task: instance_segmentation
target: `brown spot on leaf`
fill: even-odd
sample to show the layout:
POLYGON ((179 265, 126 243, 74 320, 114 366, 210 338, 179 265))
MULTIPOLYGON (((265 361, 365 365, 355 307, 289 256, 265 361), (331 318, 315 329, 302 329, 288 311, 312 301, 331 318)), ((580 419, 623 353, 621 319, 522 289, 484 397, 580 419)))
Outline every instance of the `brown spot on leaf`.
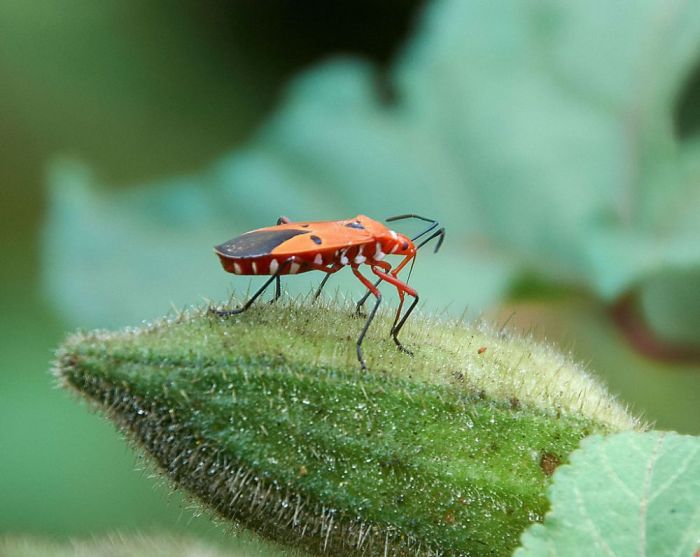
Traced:
POLYGON ((487 347, 483 346, 479 348, 477 352, 479 353, 477 354, 482 354, 486 352, 487 351, 487 347))
POLYGON ((550 476, 553 474, 556 469, 561 463, 560 458, 555 454, 546 452, 542 452, 540 458, 539 464, 541 468, 545 475, 550 476))

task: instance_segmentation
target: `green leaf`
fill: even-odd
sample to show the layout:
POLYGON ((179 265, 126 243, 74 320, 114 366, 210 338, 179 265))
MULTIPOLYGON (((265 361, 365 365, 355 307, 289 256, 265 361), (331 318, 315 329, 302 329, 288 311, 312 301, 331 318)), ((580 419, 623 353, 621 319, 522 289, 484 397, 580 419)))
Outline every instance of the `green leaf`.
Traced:
MULTIPOLYGON (((190 290, 194 273, 201 280, 201 260, 209 245, 237 233, 274 222, 278 215, 321 220, 367 212, 378 218, 404 212, 418 212, 440 218, 450 234, 444 254, 435 258, 425 294, 436 305, 464 299, 476 311, 504 297, 517 275, 534 272, 552 283, 585 286, 607 302, 665 272, 697 273, 700 265, 700 182, 696 179, 700 156, 693 141, 679 142, 672 125, 676 101, 700 56, 700 2, 630 0, 613 3, 578 0, 563 3, 535 0, 486 2, 473 0, 433 2, 386 80, 393 99, 381 96, 376 69, 356 60, 333 60, 294 82, 279 111, 248 146, 174 188, 155 186, 138 195, 96 194, 78 210, 53 215, 46 243, 49 264, 45 276, 51 291, 59 296, 72 289, 83 293, 86 305, 105 323, 116 310, 135 320, 144 314, 126 314, 121 292, 90 278, 95 268, 111 268, 132 287, 130 295, 164 308, 176 292, 190 290), (85 241, 103 246, 88 268, 76 265, 85 241), (192 204, 205 210, 191 221, 183 218, 176 209, 192 204), (151 213, 173 211, 172 231, 151 213), (109 207, 108 229, 93 207, 109 207), (192 264, 187 270, 170 259, 173 253, 192 264), (126 251, 119 265, 109 262, 120 249, 126 251), (171 284, 152 275, 156 264, 171 284), (177 250, 169 250, 171 231, 175 233, 177 250)), ((668 333, 674 337, 692 334, 682 314, 668 333)), ((69 176, 55 178, 54 205, 60 205, 69 176)), ((80 318, 80 306, 66 300, 65 309, 80 318)), ((646 304, 654 323, 657 306, 646 304)), ((690 309, 699 304, 696 288, 690 309)))
POLYGON ((373 325, 364 345, 370 372, 360 372, 355 353, 355 340, 362 323, 352 317, 352 306, 288 305, 258 306, 226 321, 197 309, 144 328, 79 334, 68 339, 57 356, 56 369, 61 381, 97 405, 141 446, 174 484, 189 491, 220 516, 235 520, 271 539, 318 553, 384 555, 385 551, 424 556, 428 552, 510 554, 524 526, 541 518, 547 507, 545 492, 549 476, 587 434, 642 427, 589 374, 550 348, 504 332, 417 317, 406 329, 404 341, 416 351, 413 358, 399 352, 387 336, 392 316, 383 313, 373 325))
POLYGON ((531 557, 551 555, 613 555, 694 556, 700 547, 700 438, 668 432, 625 432, 605 437, 595 436, 584 440, 581 448, 571 455, 570 464, 559 468, 549 491, 552 506, 543 523, 531 526, 522 537, 522 548, 515 552, 515 557, 531 557))

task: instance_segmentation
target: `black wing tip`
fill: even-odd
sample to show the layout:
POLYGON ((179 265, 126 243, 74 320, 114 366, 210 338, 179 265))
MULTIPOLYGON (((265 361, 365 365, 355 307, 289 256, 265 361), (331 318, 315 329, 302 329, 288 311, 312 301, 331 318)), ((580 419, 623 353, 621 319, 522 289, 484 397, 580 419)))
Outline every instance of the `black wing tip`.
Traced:
POLYGON ((290 239, 298 235, 305 234, 310 234, 309 230, 288 229, 278 230, 273 229, 269 230, 261 230, 249 232, 214 247, 215 252, 220 256, 235 259, 241 259, 259 257, 270 254, 273 249, 290 239))

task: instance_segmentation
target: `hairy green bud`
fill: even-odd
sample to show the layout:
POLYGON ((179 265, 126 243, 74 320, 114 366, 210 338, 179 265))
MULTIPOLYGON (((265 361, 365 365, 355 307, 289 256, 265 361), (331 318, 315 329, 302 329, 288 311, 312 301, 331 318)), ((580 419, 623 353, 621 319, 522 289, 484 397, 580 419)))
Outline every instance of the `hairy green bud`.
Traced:
POLYGON ((155 324, 119 332, 79 333, 69 338, 58 352, 55 369, 62 382, 93 402, 121 427, 149 456, 174 485, 194 494, 205 506, 272 539, 319 554, 366 555, 511 554, 525 526, 541 520, 548 506, 545 492, 554 469, 589 434, 642 427, 589 374, 550 347, 490 327, 418 317, 406 326, 403 341, 416 352, 414 357, 398 352, 389 338, 390 316, 381 315, 363 344, 370 372, 361 372, 355 357, 355 341, 362 322, 352 318, 351 308, 328 302, 314 305, 293 303, 259 306, 226 321, 200 310, 191 310, 155 324))

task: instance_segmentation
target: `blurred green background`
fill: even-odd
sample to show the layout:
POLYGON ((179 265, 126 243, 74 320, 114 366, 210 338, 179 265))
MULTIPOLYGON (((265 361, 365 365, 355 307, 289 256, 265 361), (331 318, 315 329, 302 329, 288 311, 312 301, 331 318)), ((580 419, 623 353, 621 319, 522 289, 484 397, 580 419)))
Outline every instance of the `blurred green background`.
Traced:
MULTIPOLYGON (((279 215, 319 221, 365 213, 376 219, 411 211, 440 219, 449 231, 444 251, 437 255, 421 254, 411 281, 422 293, 426 311, 486 316, 551 340, 585 362, 638 413, 662 428, 700 434, 700 3, 550 1, 386 2, 88 2, 84 0, 49 2, 0 0, 0 224, 3 242, 0 401, 0 533, 31 534, 60 538, 120 531, 178 530, 220 538, 207 519, 193 519, 179 498, 134 469, 134 456, 110 425, 54 386, 48 370, 53 351, 70 329, 132 325, 207 298, 218 300, 251 284, 223 274, 210 247, 246 230, 271 224, 279 215)), ((362 289, 349 277, 334 277, 331 287, 356 297, 362 289)), ((307 292, 317 276, 287 282, 290 292, 307 292)))

